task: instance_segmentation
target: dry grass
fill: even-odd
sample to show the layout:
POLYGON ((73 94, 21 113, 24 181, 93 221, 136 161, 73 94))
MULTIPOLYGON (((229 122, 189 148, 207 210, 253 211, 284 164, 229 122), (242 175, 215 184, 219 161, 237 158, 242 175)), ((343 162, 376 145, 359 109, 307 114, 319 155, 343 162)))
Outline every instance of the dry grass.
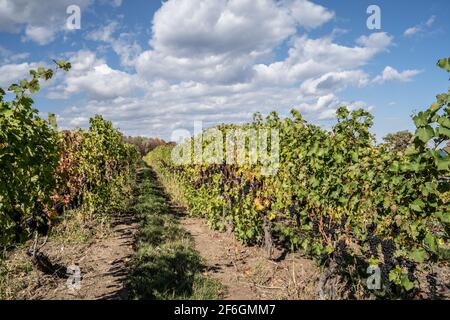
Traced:
MULTIPOLYGON (((69 252, 83 252, 84 248, 94 241, 93 240, 107 237, 111 231, 111 227, 109 219, 103 218, 96 218, 86 219, 81 210, 74 210, 72 211, 67 211, 62 219, 56 223, 48 238, 41 238, 40 243, 44 244, 41 251, 48 255, 52 262, 66 265, 70 264, 70 256, 69 252)), ((27 253, 30 244, 26 243, 18 246, 6 254, 6 258, 2 261, 0 259, 0 299, 8 300, 19 299, 29 299, 33 297, 36 290, 45 284, 56 281, 52 275, 45 275, 34 268, 31 259, 27 253)))

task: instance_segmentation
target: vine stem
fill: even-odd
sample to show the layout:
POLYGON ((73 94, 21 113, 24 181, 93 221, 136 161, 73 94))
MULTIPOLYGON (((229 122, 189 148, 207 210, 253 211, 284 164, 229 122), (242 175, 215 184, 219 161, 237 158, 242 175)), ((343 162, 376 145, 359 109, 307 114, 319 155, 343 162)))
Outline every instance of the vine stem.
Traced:
POLYGON ((35 233, 34 235, 34 239, 32 247, 32 260, 35 261, 36 257, 36 251, 38 250, 36 250, 38 239, 38 234, 37 230, 33 232, 35 233))

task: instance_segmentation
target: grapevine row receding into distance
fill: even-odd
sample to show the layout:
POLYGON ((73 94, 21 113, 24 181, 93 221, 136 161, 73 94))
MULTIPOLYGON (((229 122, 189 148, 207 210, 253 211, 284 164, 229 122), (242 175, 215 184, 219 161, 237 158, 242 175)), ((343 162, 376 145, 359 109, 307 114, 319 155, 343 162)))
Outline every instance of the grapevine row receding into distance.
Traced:
MULTIPOLYGON (((261 164, 248 163, 232 164, 224 162, 220 164, 196 163, 193 158, 190 164, 176 165, 172 160, 172 146, 159 146, 145 158, 157 171, 166 185, 177 191, 176 198, 189 208, 192 214, 205 217, 213 228, 232 231, 238 239, 249 244, 264 243, 270 251, 274 241, 292 250, 301 249, 332 270, 344 275, 353 286, 366 288, 367 268, 372 265, 380 269, 382 287, 372 293, 383 297, 427 294, 430 298, 436 295, 434 267, 449 259, 450 164, 449 149, 444 147, 450 138, 450 92, 437 95, 437 101, 426 110, 418 113, 413 119, 417 129, 407 151, 389 151, 382 145, 377 146, 369 130, 374 121, 372 115, 364 110, 349 111, 345 106, 337 110, 337 123, 330 132, 306 122, 296 110, 292 110, 292 118, 281 119, 274 111, 263 121, 260 114, 256 114, 253 122, 241 125, 221 125, 216 127, 223 132, 238 128, 256 131, 261 128, 273 128, 279 130, 279 170, 274 176, 261 176, 261 164)), ((212 141, 193 137, 186 142, 188 151, 200 140, 205 149, 212 141)), ((444 59, 437 62, 440 67, 450 72, 450 59, 444 59)), ((220 154, 227 154, 227 150, 220 150, 220 154)))
MULTIPOLYGON (((9 96, 0 87, 0 246, 6 249, 17 243, 39 234, 47 234, 54 219, 61 215, 65 208, 72 208, 82 206, 85 215, 109 212, 125 201, 131 191, 139 155, 136 147, 124 143, 122 134, 100 116, 90 119, 90 130, 57 131, 55 115, 50 114, 48 120, 42 119, 33 107, 33 101, 29 95, 40 90, 39 81, 51 79, 55 71, 49 69, 30 70, 31 80, 23 80, 19 83, 11 85, 8 89, 14 97, 9 101, 4 100, 9 96)), ((63 61, 56 61, 57 70, 69 70, 72 65, 63 61)))

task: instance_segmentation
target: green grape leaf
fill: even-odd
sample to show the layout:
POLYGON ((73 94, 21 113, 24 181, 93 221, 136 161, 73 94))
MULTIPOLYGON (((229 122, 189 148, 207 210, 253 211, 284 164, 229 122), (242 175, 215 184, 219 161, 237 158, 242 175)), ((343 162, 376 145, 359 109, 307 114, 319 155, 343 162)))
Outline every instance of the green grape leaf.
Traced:
POLYGON ((438 134, 440 136, 444 137, 446 139, 450 139, 450 129, 443 126, 436 128, 436 134, 438 134))
POLYGON ((427 233, 424 239, 424 243, 429 247, 430 251, 435 251, 437 247, 436 237, 431 233, 427 233))
POLYGON ((415 283, 409 280, 409 278, 407 274, 402 274, 401 279, 401 285, 406 289, 404 290, 408 291, 412 290, 415 286, 415 283))
POLYGON ((416 199, 415 201, 410 204, 410 208, 413 210, 417 212, 422 212, 424 207, 425 207, 425 203, 420 199, 416 199))
POLYGON ((441 126, 448 128, 450 128, 450 118, 447 116, 444 115, 439 117, 438 122, 441 126))
POLYGON ((450 58, 443 58, 445 59, 441 59, 437 62, 437 66, 447 71, 448 72, 450 72, 450 58))
POLYGON ((428 125, 427 113, 421 112, 419 114, 413 117, 414 124, 419 128, 428 125))
POLYGON ((450 170, 450 158, 448 155, 447 157, 441 158, 436 159, 435 161, 437 168, 438 171, 446 171, 450 170))
POLYGON ((428 259, 428 255, 425 250, 419 248, 410 252, 409 257, 413 260, 418 263, 422 263, 426 260, 428 259))
POLYGON ((435 134, 433 129, 431 126, 427 125, 427 126, 419 128, 416 131, 416 137, 418 137, 420 141, 424 143, 428 143, 429 140, 434 137, 435 134))

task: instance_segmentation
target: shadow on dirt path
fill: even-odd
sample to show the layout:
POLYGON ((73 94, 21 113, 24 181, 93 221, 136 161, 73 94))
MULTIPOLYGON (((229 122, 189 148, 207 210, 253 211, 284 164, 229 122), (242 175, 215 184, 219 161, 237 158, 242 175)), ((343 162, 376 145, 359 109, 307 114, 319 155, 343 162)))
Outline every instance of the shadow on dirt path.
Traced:
POLYGON ((203 218, 183 217, 180 224, 192 235, 195 243, 195 248, 205 260, 206 266, 205 275, 219 279, 227 288, 227 294, 224 299, 231 300, 288 299, 317 299, 316 287, 320 271, 311 260, 303 257, 296 253, 281 252, 279 259, 268 259, 264 249, 260 247, 246 247, 236 240, 232 234, 211 230, 203 218))
POLYGON ((54 260, 63 261, 65 265, 80 267, 81 279, 79 289, 74 289, 68 286, 68 279, 60 279, 49 276, 39 275, 40 279, 37 287, 27 289, 22 298, 28 299, 63 300, 128 299, 128 292, 126 286, 126 278, 130 270, 130 261, 134 251, 133 247, 138 225, 134 216, 130 214, 113 215, 112 230, 105 238, 95 239, 90 244, 67 245, 56 245, 50 240, 45 249, 46 253, 54 260))

